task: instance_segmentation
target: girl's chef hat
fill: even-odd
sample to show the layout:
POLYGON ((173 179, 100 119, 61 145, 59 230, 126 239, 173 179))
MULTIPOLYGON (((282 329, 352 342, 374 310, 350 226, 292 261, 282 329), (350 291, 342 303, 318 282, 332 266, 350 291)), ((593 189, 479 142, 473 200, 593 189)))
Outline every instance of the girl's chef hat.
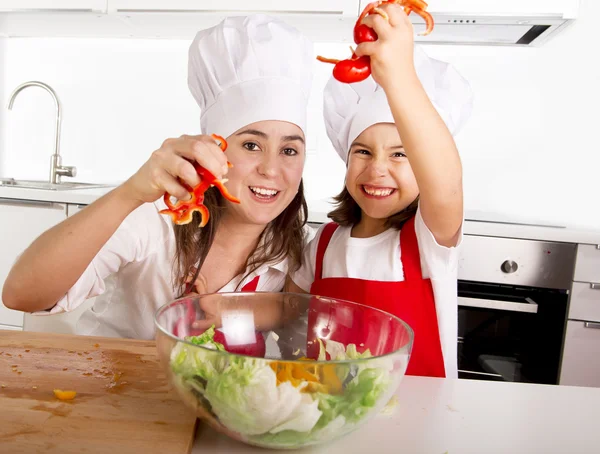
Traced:
MULTIPOLYGON (((328 82, 324 90, 324 116, 327 133, 336 151, 346 163, 351 143, 367 128, 378 123, 395 123, 384 90, 370 77, 362 82, 350 84, 340 83, 332 77, 328 82)), ((473 97, 469 83, 449 64, 429 57, 418 45, 414 47, 414 64, 420 81, 433 104, 453 135, 457 134, 472 112, 473 97)))
POLYGON ((241 17, 230 17, 213 27, 198 32, 189 49, 188 85, 201 110, 201 129, 204 134, 216 134, 226 137, 243 127, 254 122, 268 120, 288 121, 295 124, 305 131, 307 118, 307 105, 311 87, 314 58, 312 42, 297 30, 276 18, 259 14, 241 17))

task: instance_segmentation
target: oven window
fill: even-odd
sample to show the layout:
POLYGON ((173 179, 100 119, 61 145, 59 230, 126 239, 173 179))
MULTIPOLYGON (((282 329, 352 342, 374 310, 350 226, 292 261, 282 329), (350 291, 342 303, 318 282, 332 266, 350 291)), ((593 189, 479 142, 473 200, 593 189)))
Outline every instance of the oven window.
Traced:
POLYGON ((557 383, 568 295, 566 291, 459 282, 458 337, 458 358, 459 378, 552 384, 557 383))

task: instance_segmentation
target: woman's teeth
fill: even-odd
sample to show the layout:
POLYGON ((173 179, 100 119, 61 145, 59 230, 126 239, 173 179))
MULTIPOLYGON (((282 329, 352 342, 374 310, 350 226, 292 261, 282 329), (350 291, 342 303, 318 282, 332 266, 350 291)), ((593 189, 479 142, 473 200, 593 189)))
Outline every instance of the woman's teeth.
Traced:
POLYGON ((388 188, 380 189, 372 188, 367 186, 363 186, 364 191, 369 195, 374 196, 383 197, 388 196, 395 190, 392 188, 388 188))
POLYGON ((249 187, 252 192, 256 195, 260 197, 268 198, 277 195, 279 191, 276 190, 257 187, 249 187))

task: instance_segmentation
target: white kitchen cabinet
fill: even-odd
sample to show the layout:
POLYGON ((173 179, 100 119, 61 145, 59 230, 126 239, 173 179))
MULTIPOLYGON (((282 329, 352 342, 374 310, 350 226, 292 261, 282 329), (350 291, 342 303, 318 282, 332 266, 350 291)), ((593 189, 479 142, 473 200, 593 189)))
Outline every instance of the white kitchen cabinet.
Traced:
MULTIPOLYGON (((38 315, 24 314, 23 327, 24 331, 47 332, 73 334, 76 332, 76 325, 81 315, 94 304, 94 297, 87 300, 74 310, 70 312, 48 315, 38 315)), ((87 205, 67 204, 66 210, 67 216, 73 216, 87 205)))
POLYGON ((207 12, 220 13, 243 12, 290 13, 310 13, 348 15, 357 16, 359 5, 359 0, 311 0, 293 1, 271 0, 144 0, 108 0, 108 12, 180 12, 184 11, 195 12, 207 12))
POLYGON ((593 283, 573 282, 569 306, 568 319, 577 320, 600 322, 600 283, 593 283))
MULTIPOLYGON (((4 282, 9 272, 19 255, 41 234, 48 229, 66 219, 67 215, 66 205, 52 202, 0 198, 0 238, 2 249, 0 256, 0 285, 4 287, 4 282)), ((0 303, 0 324, 21 327, 23 323, 23 313, 7 309, 4 305, 0 303)), ((37 285, 33 281, 30 285, 37 285)))
POLYGON ((564 343, 559 385, 566 385, 600 387, 600 247, 596 245, 584 244, 578 244, 576 262, 569 300, 568 319, 564 343))
POLYGON ((574 274, 574 280, 580 282, 600 283, 600 245, 579 245, 578 247, 576 264, 574 274))
POLYGON ((560 385, 596 387, 600 387, 600 323, 593 322, 569 320, 567 324, 560 379, 560 385))
POLYGON ((107 0, 0 0, 0 12, 26 12, 49 11, 64 11, 83 12, 87 11, 102 12, 106 11, 107 0))

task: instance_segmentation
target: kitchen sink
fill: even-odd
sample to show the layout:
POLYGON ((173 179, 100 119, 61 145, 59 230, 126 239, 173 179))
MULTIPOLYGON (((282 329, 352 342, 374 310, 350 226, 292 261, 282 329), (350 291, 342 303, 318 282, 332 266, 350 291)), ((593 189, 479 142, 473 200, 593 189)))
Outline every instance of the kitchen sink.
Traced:
POLYGON ((16 180, 12 178, 0 178, 0 187, 26 188, 31 189, 58 190, 66 190, 83 189, 107 187, 112 186, 107 184, 102 184, 78 182, 73 182, 71 181, 54 184, 47 181, 37 180, 16 180))

